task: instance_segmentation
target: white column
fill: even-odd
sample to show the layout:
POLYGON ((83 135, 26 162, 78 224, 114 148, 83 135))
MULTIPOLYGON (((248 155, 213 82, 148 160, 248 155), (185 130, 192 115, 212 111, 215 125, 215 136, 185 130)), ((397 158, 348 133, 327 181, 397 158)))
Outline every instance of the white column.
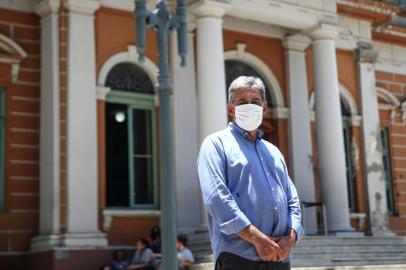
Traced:
MULTIPOLYGON (((199 145, 207 135, 223 129, 227 126, 226 94, 225 79, 224 56, 222 28, 222 17, 229 8, 229 4, 208 0, 198 4, 194 10, 194 14, 196 17, 197 31, 196 29, 197 79, 198 117, 199 135, 199 145)), ((202 228, 207 228, 206 212, 202 204, 201 210, 202 228)))
POLYGON ((313 41, 313 59, 316 113, 317 142, 318 154, 318 173, 319 171, 321 194, 322 202, 326 204, 329 231, 333 232, 348 231, 352 230, 350 224, 345 158, 343 132, 341 116, 338 76, 336 59, 335 38, 338 32, 334 26, 322 25, 310 33, 313 41))
MULTIPOLYGON (((315 202, 315 189, 313 171, 313 166, 311 162, 312 152, 312 144, 310 128, 310 122, 308 110, 308 95, 305 50, 311 42, 309 38, 302 36, 292 36, 285 39, 284 45, 287 62, 288 89, 289 95, 290 118, 289 119, 289 140, 292 174, 301 201, 308 202, 315 202)), ((306 234, 317 234, 316 208, 312 207, 303 209, 304 227, 306 234)))
POLYGON ((380 124, 378 98, 376 88, 374 63, 378 56, 377 52, 373 51, 371 45, 366 43, 360 43, 357 52, 359 85, 361 101, 362 117, 362 131, 364 147, 364 164, 368 195, 369 209, 369 214, 371 227, 373 235, 385 235, 392 234, 388 229, 387 217, 388 213, 385 183, 382 179, 385 179, 382 156, 380 149, 381 142, 380 133, 380 124))
POLYGON ((33 238, 31 248, 36 249, 52 247, 52 238, 59 234, 60 228, 60 174, 59 159, 60 155, 59 134, 60 127, 59 100, 59 42, 58 13, 60 1, 54 1, 46 0, 39 3, 36 9, 37 14, 41 15, 41 71, 40 134, 40 187, 39 236, 33 238))
POLYGON ((196 92, 194 42, 194 33, 189 33, 187 63, 185 67, 180 67, 180 58, 178 54, 177 38, 176 34, 172 35, 171 40, 171 68, 173 79, 173 107, 174 129, 175 172, 177 201, 177 227, 179 232, 184 233, 192 233, 200 224, 200 190, 196 167, 198 143, 197 103, 196 92))
POLYGON ((69 11, 68 26, 68 37, 67 98, 67 232, 64 239, 64 244, 70 246, 74 245, 101 246, 107 244, 105 236, 98 231, 98 186, 97 163, 97 150, 96 79, 95 38, 94 13, 99 7, 100 2, 92 0, 67 0, 66 4, 69 11))

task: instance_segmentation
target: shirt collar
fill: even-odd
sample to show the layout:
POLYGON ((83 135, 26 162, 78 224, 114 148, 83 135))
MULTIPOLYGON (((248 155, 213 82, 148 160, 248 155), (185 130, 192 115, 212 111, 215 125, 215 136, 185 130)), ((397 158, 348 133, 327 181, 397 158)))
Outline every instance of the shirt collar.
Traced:
MULTIPOLYGON (((249 131, 247 131, 243 129, 233 122, 230 122, 228 126, 229 126, 229 128, 245 138, 250 140, 250 136, 248 132, 249 131)), ((261 140, 263 135, 263 130, 262 132, 259 128, 257 131, 257 140, 261 140)))

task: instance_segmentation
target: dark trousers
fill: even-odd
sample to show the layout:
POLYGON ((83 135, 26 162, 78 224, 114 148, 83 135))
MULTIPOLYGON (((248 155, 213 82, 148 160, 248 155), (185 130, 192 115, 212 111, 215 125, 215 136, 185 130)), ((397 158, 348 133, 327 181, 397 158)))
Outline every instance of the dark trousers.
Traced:
POLYGON ((215 270, 290 270, 290 262, 275 262, 255 261, 249 260, 239 256, 230 253, 222 252, 219 256, 216 262, 215 270))

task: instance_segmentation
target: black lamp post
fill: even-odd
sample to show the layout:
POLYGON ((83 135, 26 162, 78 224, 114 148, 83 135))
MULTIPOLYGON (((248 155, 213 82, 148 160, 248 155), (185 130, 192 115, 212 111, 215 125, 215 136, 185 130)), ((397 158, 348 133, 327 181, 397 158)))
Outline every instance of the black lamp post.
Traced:
POLYGON ((160 162, 161 218, 162 240, 162 254, 163 258, 161 266, 163 270, 178 270, 176 242, 176 188, 173 175, 173 147, 171 109, 170 98, 172 94, 172 88, 169 75, 168 52, 168 40, 169 36, 172 31, 177 31, 178 43, 178 51, 181 58, 181 65, 186 66, 186 57, 188 45, 187 24, 187 13, 185 0, 177 0, 176 15, 169 12, 165 3, 163 0, 158 0, 154 11, 148 11, 146 7, 146 0, 135 0, 135 9, 137 42, 136 43, 140 62, 144 62, 146 43, 146 32, 147 28, 152 28, 157 31, 158 40, 159 68, 157 91, 160 99, 160 162))

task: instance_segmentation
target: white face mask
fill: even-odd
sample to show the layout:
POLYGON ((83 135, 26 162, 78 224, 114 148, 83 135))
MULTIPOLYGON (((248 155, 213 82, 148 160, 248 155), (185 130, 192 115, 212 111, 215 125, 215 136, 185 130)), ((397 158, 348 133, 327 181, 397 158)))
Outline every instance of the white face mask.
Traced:
POLYGON ((241 105, 235 106, 235 122, 238 126, 247 131, 252 131, 256 129, 261 125, 263 117, 263 108, 264 107, 253 104, 245 104, 241 105))

